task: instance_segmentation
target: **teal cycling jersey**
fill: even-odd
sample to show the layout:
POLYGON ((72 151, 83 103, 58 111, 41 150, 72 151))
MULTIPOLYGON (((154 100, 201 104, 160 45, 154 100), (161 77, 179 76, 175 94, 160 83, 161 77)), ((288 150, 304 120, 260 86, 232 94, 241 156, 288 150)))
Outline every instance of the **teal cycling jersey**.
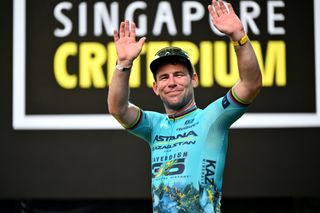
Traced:
POLYGON ((220 212, 220 206, 221 192, 228 142, 228 130, 232 123, 236 121, 247 110, 247 105, 237 101, 231 90, 225 96, 208 105, 205 109, 200 109, 195 105, 190 108, 179 115, 171 116, 155 112, 141 110, 136 123, 129 129, 129 132, 143 139, 149 143, 151 151, 151 165, 153 208, 154 212, 174 213, 183 212, 220 212))

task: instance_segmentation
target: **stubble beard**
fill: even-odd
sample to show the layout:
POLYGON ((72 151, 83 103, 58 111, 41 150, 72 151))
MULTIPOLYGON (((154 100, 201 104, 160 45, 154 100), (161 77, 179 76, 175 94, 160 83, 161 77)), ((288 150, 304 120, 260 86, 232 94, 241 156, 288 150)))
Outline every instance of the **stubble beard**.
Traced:
POLYGON ((178 111, 184 108, 194 99, 194 95, 192 91, 189 91, 188 93, 183 96, 182 100, 177 103, 173 103, 168 100, 168 99, 160 97, 163 103, 165 108, 168 109, 176 111, 178 111))

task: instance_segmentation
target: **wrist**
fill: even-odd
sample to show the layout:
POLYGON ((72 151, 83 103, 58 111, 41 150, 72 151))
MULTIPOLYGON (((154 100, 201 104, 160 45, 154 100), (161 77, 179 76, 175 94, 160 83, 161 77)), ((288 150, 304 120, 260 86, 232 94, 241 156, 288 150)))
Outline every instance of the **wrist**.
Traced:
POLYGON ((118 65, 125 68, 131 68, 133 63, 132 61, 128 60, 119 60, 119 58, 116 62, 116 65, 118 65))
POLYGON ((240 31, 232 33, 230 36, 230 39, 233 41, 238 41, 242 39, 240 38, 243 38, 246 34, 244 30, 240 30, 240 31))
POLYGON ((116 65, 115 69, 122 72, 130 72, 131 68, 131 66, 129 67, 125 67, 120 64, 116 64, 116 65))
POLYGON ((117 60, 116 65, 116 70, 124 72, 128 72, 130 71, 132 66, 132 62, 128 61, 130 60, 121 61, 117 60))
POLYGON ((248 35, 246 34, 244 34, 243 37, 242 37, 238 40, 232 40, 232 43, 234 47, 241 46, 245 45, 249 40, 248 35))

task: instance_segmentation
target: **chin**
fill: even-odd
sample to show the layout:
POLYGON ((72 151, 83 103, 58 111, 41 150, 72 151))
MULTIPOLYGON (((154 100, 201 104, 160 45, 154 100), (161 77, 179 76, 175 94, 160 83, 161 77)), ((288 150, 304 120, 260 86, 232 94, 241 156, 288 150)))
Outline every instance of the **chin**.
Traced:
POLYGON ((163 102, 168 109, 177 110, 179 110, 186 106, 189 102, 190 100, 186 99, 188 98, 178 97, 174 97, 170 98, 162 99, 163 102))
POLYGON ((185 106, 186 105, 181 102, 167 102, 166 104, 167 108, 175 110, 179 110, 185 106))

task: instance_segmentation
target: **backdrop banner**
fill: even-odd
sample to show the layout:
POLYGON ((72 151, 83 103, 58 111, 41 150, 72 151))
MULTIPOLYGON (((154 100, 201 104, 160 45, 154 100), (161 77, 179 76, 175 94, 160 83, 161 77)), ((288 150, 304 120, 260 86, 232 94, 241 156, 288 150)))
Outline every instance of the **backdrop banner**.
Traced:
MULTIPOLYGON (((113 30, 117 28, 122 20, 128 19, 137 23, 137 37, 146 36, 147 40, 141 54, 134 63, 130 82, 132 102, 144 109, 163 112, 163 106, 151 89, 153 80, 149 65, 155 53, 161 48, 169 45, 181 47, 189 53, 199 75, 200 84, 196 91, 196 100, 199 107, 203 108, 217 98, 223 96, 236 82, 238 78, 237 64, 234 51, 229 38, 217 31, 210 22, 207 9, 208 1, 144 1, 66 1, 14 0, 13 81, 13 128, 18 129, 119 129, 123 128, 107 113, 107 93, 117 57, 113 40, 113 30)), ((233 3, 236 12, 242 21, 255 50, 262 71, 264 87, 257 99, 250 108, 249 112, 234 124, 232 128, 313 127, 320 127, 320 89, 319 42, 315 38, 320 38, 320 3, 315 0, 297 4, 291 1, 278 0, 258 1, 246 0, 233 3)))

